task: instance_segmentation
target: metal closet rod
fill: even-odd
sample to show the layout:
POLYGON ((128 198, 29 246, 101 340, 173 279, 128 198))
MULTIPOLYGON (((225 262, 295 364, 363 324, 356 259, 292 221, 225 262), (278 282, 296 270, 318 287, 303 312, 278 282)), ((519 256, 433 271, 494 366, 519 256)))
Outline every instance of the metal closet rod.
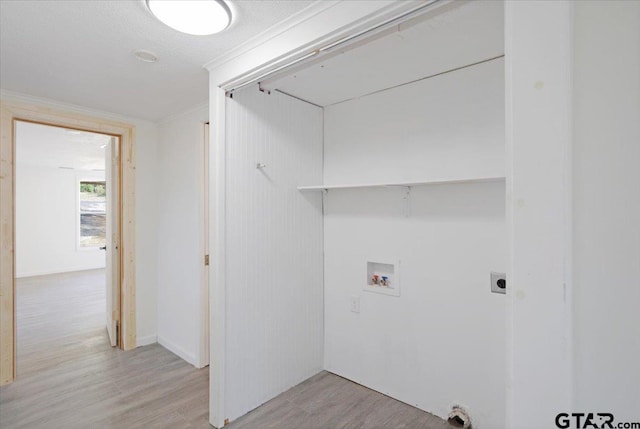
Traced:
MULTIPOLYGON (((332 106, 357 99, 386 91, 408 85, 439 76, 454 72, 499 59, 505 57, 505 54, 501 54, 496 56, 461 66, 416 79, 380 89, 364 94, 358 95, 354 97, 323 106, 317 106, 320 107, 327 107, 332 106)), ((284 93, 290 96, 292 95, 284 93)), ((278 90, 276 91, 283 92, 278 90)))
POLYGON ((308 53, 294 60, 247 81, 226 91, 226 95, 231 95, 233 92, 260 81, 285 69, 296 65, 312 57, 329 53, 333 50, 348 43, 353 43, 373 33, 381 31, 405 21, 413 16, 425 12, 428 8, 443 0, 431 0, 425 3, 386 21, 352 35, 343 38, 328 45, 308 53))

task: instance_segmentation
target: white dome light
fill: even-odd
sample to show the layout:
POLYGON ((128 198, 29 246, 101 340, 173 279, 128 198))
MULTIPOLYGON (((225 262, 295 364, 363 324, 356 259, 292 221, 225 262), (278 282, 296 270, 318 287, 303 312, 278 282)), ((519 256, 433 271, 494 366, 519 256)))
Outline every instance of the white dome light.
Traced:
POLYGON ((208 35, 220 32, 228 27, 231 22, 231 13, 227 5, 221 0, 147 0, 147 4, 152 13, 161 21, 168 26, 178 31, 193 35, 208 35))

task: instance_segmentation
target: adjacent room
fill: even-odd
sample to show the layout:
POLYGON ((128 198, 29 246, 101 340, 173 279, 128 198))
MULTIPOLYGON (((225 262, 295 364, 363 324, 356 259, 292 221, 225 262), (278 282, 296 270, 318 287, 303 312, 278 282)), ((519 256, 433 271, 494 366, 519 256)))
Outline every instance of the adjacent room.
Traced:
POLYGON ((108 184, 105 172, 106 156, 113 137, 104 135, 27 122, 16 122, 16 248, 17 354, 19 373, 26 376, 53 365, 59 357, 53 350, 61 351, 66 344, 101 341, 107 344, 106 255, 108 224, 112 217, 108 210, 108 184))

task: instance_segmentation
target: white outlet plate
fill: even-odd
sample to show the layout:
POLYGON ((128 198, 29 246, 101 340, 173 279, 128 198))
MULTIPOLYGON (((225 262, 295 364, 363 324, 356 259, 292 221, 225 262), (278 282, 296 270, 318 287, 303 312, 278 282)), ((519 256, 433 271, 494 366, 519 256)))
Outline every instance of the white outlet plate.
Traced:
POLYGON ((506 294, 506 277, 505 273, 491 272, 491 292, 494 293, 506 294), (504 281, 505 287, 501 288, 502 287, 498 286, 500 280, 504 281))
POLYGON ((351 295, 351 303, 350 308, 351 306, 351 312, 358 313, 360 312, 360 297, 358 296, 353 295, 352 297, 351 295))

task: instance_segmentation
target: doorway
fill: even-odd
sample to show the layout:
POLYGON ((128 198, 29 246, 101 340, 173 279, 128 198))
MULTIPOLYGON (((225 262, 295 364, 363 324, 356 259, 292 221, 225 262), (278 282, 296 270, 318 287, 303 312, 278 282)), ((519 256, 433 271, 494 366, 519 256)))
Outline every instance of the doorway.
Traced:
MULTIPOLYGON (((41 337, 39 330, 49 331, 46 338, 53 339, 73 336, 82 341, 83 335, 95 327, 104 335, 105 324, 111 347, 119 343, 117 324, 119 316, 119 267, 117 253, 119 232, 117 211, 119 190, 117 184, 117 163, 112 161, 120 139, 108 135, 22 121, 15 121, 15 213, 16 295, 18 318, 18 353, 20 361, 25 351, 25 344, 41 337)), ((41 341, 37 341, 31 346, 37 350, 41 341)), ((41 352, 56 349, 49 346, 41 352)))
MULTIPOLYGON (((0 385, 12 382, 16 376, 16 267, 16 200, 15 189, 16 167, 16 130, 20 122, 33 123, 72 130, 76 132, 95 133, 109 136, 110 141, 105 148, 109 150, 111 162, 105 165, 105 175, 112 173, 111 182, 119 192, 111 192, 119 196, 112 211, 114 215, 110 230, 106 232, 106 249, 112 257, 110 273, 114 276, 110 284, 117 285, 108 292, 112 299, 110 310, 106 316, 111 325, 109 329, 112 344, 118 343, 120 348, 128 350, 136 347, 135 298, 135 220, 134 200, 135 192, 134 127, 126 124, 21 102, 3 101, 1 105, 0 174, 0 199, 2 203, 0 211, 0 243, 2 250, 0 260, 0 301, 2 312, 0 319, 0 349, 2 356, 0 363, 0 385)), ((80 229, 81 215, 78 211, 78 246, 82 233, 80 229)), ((77 183, 78 189, 84 181, 79 178, 77 183)))

